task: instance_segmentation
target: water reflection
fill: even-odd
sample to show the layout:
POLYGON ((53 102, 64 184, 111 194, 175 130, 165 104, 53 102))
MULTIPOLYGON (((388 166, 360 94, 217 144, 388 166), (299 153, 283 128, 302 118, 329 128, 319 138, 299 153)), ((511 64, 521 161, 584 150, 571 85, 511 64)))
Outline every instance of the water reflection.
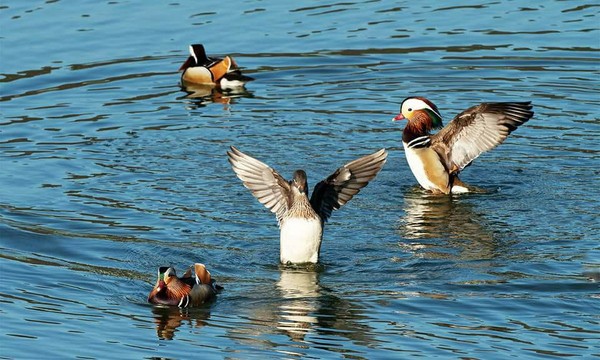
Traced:
MULTIPOLYGON (((488 224, 486 219, 476 211, 468 200, 468 196, 459 197, 451 196, 441 196, 427 193, 417 188, 407 192, 404 198, 404 215, 400 220, 399 232, 404 239, 415 240, 444 239, 444 244, 431 244, 426 241, 415 241, 403 245, 415 252, 436 246, 451 247, 457 249, 461 259, 479 259, 496 257, 497 243, 495 234, 488 224)), ((429 257, 448 257, 448 253, 429 249, 427 253, 429 257)))
POLYGON ((349 340, 364 344, 370 344, 374 340, 370 334, 372 329, 367 325, 361 324, 360 320, 366 318, 359 303, 333 294, 326 288, 322 287, 318 281, 321 273, 314 271, 282 270, 277 285, 284 301, 279 305, 277 321, 277 329, 283 332, 295 341, 305 341, 306 335, 311 335, 315 338, 314 342, 320 342, 320 339, 333 335, 346 336, 349 340))
POLYGON ((252 93, 244 87, 242 87, 230 90, 224 90, 209 84, 196 84, 185 82, 181 84, 181 90, 188 94, 182 97, 184 99, 190 99, 194 100, 194 104, 199 107, 206 106, 208 103, 231 104, 233 99, 241 97, 252 97, 252 93))
POLYGON ((277 286, 279 288, 282 298, 287 300, 282 303, 279 307, 279 313, 280 317, 277 328, 285 333, 294 340, 299 341, 304 340, 305 335, 309 332, 318 321, 314 313, 319 309, 318 299, 320 288, 318 281, 318 272, 282 271, 277 286))
POLYGON ((153 306, 152 309, 153 316, 156 327, 157 337, 162 340, 170 340, 174 339, 176 330, 184 323, 193 328, 200 328, 206 325, 206 320, 208 320, 210 316, 210 312, 208 308, 181 308, 170 306, 153 306))
MULTIPOLYGON (((0 10, 2 58, 0 108, 0 267, 2 271, 0 357, 36 358, 43 347, 47 358, 104 358, 109 350, 113 358, 189 357, 200 349, 203 357, 289 357, 326 358, 477 357, 558 356, 551 350, 584 358, 598 353, 598 255, 598 153, 598 6, 591 2, 552 1, 515 7, 515 2, 461 2, 450 6, 405 2, 243 2, 189 12, 191 2, 157 2, 140 12, 132 1, 86 2, 78 7, 63 1, 39 1, 34 5, 8 0, 0 10), (386 119, 408 93, 435 96, 451 115, 464 108, 459 104, 533 99, 540 117, 478 165, 479 184, 501 184, 481 168, 498 168, 512 194, 436 197, 403 187, 411 172, 393 170, 404 157, 398 148, 384 175, 354 209, 372 216, 374 204, 381 204, 372 241, 356 238, 321 271, 287 271, 263 265, 274 225, 266 215, 251 219, 252 199, 239 203, 222 147, 229 142, 264 147, 275 156, 302 150, 317 173, 327 154, 348 155, 379 144, 399 147, 399 134, 386 119), (138 306, 145 299, 148 273, 158 263, 188 261, 208 255, 228 276, 228 289, 210 310, 138 306), (212 42, 218 52, 237 52, 259 78, 241 95, 193 87, 180 90, 177 69, 193 32, 212 42), (236 27, 223 26, 234 12, 236 27), (73 351, 73 339, 87 342, 73 351), (390 185, 403 188, 390 196, 390 185), (128 21, 115 21, 115 14, 126 16, 128 21), (39 40, 34 47, 28 45, 32 36, 39 40)), ((364 236, 365 223, 350 222, 329 228, 329 240, 364 236)))
POLYGON ((258 346, 265 349, 274 349, 287 355, 306 356, 305 352, 314 347, 341 354, 353 354, 356 358, 356 353, 349 349, 345 342, 331 341, 332 338, 341 337, 360 345, 370 346, 378 342, 374 336, 374 329, 368 325, 368 311, 357 300, 340 296, 321 284, 322 278, 326 274, 319 270, 294 268, 296 269, 281 269, 279 278, 274 287, 259 291, 262 299, 268 293, 268 299, 249 306, 249 313, 242 317, 251 323, 241 327, 235 326, 228 331, 228 337, 243 345, 258 346), (280 334, 286 335, 294 344, 286 348, 286 342, 281 340, 280 334))

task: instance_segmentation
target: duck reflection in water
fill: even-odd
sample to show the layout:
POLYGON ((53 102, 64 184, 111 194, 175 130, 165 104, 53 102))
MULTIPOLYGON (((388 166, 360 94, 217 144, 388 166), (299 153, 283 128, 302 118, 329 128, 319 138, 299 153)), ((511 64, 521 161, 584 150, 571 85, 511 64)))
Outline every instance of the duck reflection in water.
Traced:
POLYGON ((368 343, 374 340, 370 334, 372 330, 369 326, 358 321, 365 319, 364 309, 356 302, 346 300, 332 294, 330 290, 321 286, 319 282, 320 272, 312 270, 282 269, 277 285, 282 299, 278 309, 278 314, 274 317, 277 321, 277 329, 285 333, 294 341, 305 341, 305 337, 310 334, 318 338, 323 335, 329 335, 333 332, 346 337, 352 341, 368 343))
POLYGON ((245 97, 252 97, 252 93, 244 88, 226 90, 205 84, 184 83, 182 85, 182 90, 188 94, 178 99, 188 99, 192 100, 192 107, 197 108, 203 107, 211 103, 217 103, 225 105, 229 105, 234 103, 236 98, 245 97))
MULTIPOLYGON (((311 265, 307 267, 294 265, 295 266, 280 266, 280 276, 274 288, 268 287, 257 291, 262 299, 268 293, 268 301, 261 301, 251 306, 237 307, 239 311, 238 315, 251 321, 251 325, 232 328, 228 331, 228 337, 237 342, 248 346, 271 347, 276 351, 283 345, 274 341, 272 335, 286 334, 294 343, 300 344, 296 346, 297 353, 285 353, 288 358, 291 354, 303 357, 302 349, 309 348, 311 343, 325 348, 326 339, 335 334, 359 344, 372 344, 377 341, 373 334, 373 328, 367 325, 368 313, 359 300, 342 298, 336 295, 333 290, 323 287, 320 283, 320 278, 323 273, 323 267, 311 265)), ((338 343, 330 345, 332 352, 346 353, 345 349, 338 343)))
POLYGON ((280 318, 277 328, 285 333, 296 341, 303 340, 306 335, 318 321, 314 313, 319 308, 318 300, 320 288, 318 281, 318 273, 314 271, 305 271, 283 270, 277 285, 284 300, 279 307, 279 312, 280 318))
POLYGON ((210 310, 208 306, 205 308, 181 308, 170 306, 153 306, 152 309, 153 316, 156 327, 157 337, 162 340, 170 340, 174 339, 176 331, 181 325, 186 324, 190 327, 195 328, 200 328, 206 325, 206 321, 210 318, 210 310))
POLYGON ((447 258, 456 256, 452 250, 458 250, 459 257, 464 260, 494 258, 498 251, 498 243, 495 235, 486 219, 475 211, 468 197, 441 196, 424 192, 419 188, 415 187, 406 193, 404 200, 404 214, 400 219, 399 232, 403 239, 414 240, 443 239, 443 243, 430 243, 426 241, 410 241, 401 245, 423 257, 436 258, 447 258))

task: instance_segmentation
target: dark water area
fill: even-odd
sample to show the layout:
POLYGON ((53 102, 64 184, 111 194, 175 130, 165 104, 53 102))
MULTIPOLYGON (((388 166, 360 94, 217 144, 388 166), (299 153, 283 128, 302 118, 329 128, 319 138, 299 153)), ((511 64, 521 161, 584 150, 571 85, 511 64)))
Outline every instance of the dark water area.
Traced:
POLYGON ((0 358, 172 358, 454 358, 475 359, 600 357, 600 160, 600 5, 586 1, 494 2, 277 2, 273 1, 136 3, 123 2, 4 1, 0 9, 0 358), (390 151, 387 164, 373 182, 331 218, 325 229, 320 267, 294 268, 279 266, 279 234, 275 217, 253 198, 231 171, 225 153, 231 144, 262 160, 289 178, 296 168, 306 169, 311 186, 346 162, 384 147, 390 151), (446 123, 465 108, 486 101, 533 101, 536 115, 496 149, 482 155, 462 173, 462 180, 485 189, 484 193, 437 197, 420 190, 407 165, 401 142, 402 124, 391 122, 403 98, 424 95, 438 106, 446 123), (181 271, 193 262, 203 262, 225 289, 214 304, 198 309, 158 308, 145 303, 160 265, 172 265, 181 271), (255 78, 245 92, 189 94, 180 89, 178 71, 191 43, 203 43, 211 55, 233 55, 246 74, 255 78))

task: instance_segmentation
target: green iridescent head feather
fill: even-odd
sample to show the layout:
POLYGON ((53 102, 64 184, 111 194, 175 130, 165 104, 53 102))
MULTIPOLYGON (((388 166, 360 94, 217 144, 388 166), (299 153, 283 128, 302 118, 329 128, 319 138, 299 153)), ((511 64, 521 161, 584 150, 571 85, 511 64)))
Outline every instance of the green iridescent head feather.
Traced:
POLYGON ((431 119, 432 120, 433 128, 438 129, 442 128, 443 126, 443 122, 441 116, 435 111, 427 108, 423 109, 426 111, 431 119))

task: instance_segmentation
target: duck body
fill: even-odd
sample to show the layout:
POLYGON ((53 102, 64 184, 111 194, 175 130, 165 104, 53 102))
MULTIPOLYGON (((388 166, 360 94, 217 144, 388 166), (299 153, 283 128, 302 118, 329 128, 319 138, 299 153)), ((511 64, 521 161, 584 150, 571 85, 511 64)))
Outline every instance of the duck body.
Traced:
POLYGON ((184 86, 192 84, 217 86, 223 89, 232 89, 244 86, 248 81, 252 81, 253 78, 243 75, 232 57, 228 56, 222 58, 208 57, 202 44, 194 44, 190 46, 190 55, 186 60, 179 70, 183 72, 181 76, 182 83, 184 86))
POLYGON ((317 184, 314 188, 312 195, 309 200, 306 173, 302 170, 296 170, 291 181, 286 180, 269 166, 243 153, 232 146, 228 152, 229 161, 234 171, 244 184, 262 204, 275 213, 280 227, 280 262, 286 264, 317 263, 319 259, 324 225, 331 215, 332 211, 338 209, 347 202, 374 178, 384 165, 387 155, 385 149, 350 162, 339 168, 328 177, 317 184))
POLYGON ((307 196, 298 196, 297 200, 289 211, 280 221, 280 260, 282 264, 293 263, 317 263, 321 246, 323 230, 323 222, 321 218, 314 210, 308 201, 307 196))
POLYGON ((404 100, 401 106, 401 112, 393 120, 407 120, 408 122, 403 131, 402 141, 409 167, 420 185, 425 189, 434 193, 441 193, 445 194, 470 192, 470 187, 458 179, 458 174, 482 153, 492 149, 504 141, 508 135, 518 127, 528 121, 533 116, 531 102, 484 103, 470 108, 457 115, 447 126, 442 128, 442 118, 436 106, 427 99, 420 97, 411 97, 404 100), (441 130, 433 135, 431 131, 436 128, 441 130))
POLYGON ((158 270, 158 278, 155 286, 150 293, 148 297, 148 302, 153 304, 183 307, 189 307, 198 306, 214 300, 218 293, 223 289, 211 277, 210 273, 203 264, 196 263, 187 270, 182 277, 177 277, 175 269, 171 267, 160 267, 158 270))
POLYGON ((448 193, 450 184, 450 177, 448 172, 439 159, 439 155, 434 150, 429 147, 421 148, 410 148, 407 143, 403 142, 403 146, 405 150, 406 159, 413 174, 419 183, 424 189, 432 191, 439 191, 444 193, 448 193))

